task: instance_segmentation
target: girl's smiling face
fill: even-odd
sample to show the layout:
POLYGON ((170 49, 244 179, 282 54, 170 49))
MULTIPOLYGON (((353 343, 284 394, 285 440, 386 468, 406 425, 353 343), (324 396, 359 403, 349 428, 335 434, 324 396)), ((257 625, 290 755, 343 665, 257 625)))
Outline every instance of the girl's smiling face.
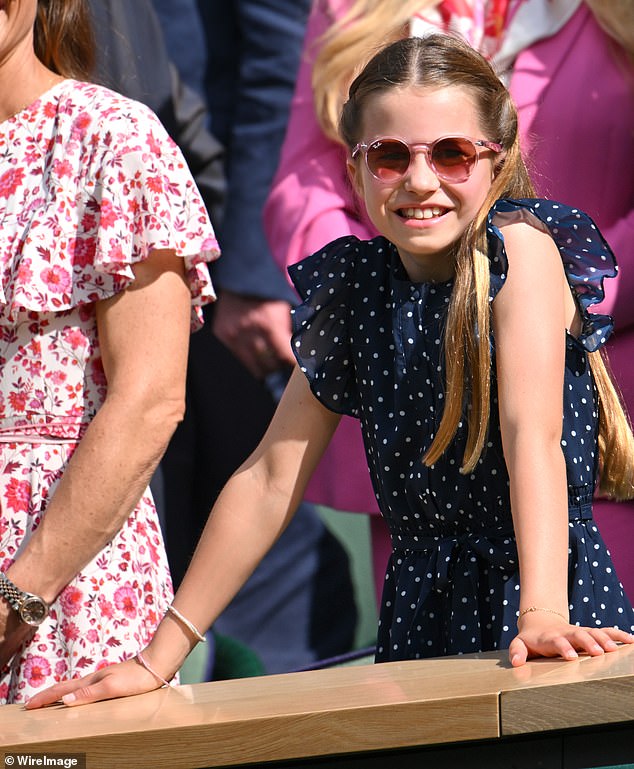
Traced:
MULTIPOLYGON (((416 153, 404 177, 395 182, 385 183, 374 178, 367 168, 361 153, 353 160, 348 160, 348 168, 354 187, 365 202, 368 215, 378 231, 395 245, 410 279, 415 282, 442 281, 450 279, 454 273, 454 246, 483 204, 493 181, 496 154, 490 150, 478 147, 479 159, 471 175, 464 183, 450 183, 439 178, 430 167, 425 151, 416 153)), ((467 90, 459 86, 436 88, 407 86, 395 88, 373 96, 365 106, 361 137, 363 142, 368 144, 380 137, 399 138, 410 144, 434 141, 443 136, 464 136, 476 140, 496 140, 483 132, 475 102, 467 90)))

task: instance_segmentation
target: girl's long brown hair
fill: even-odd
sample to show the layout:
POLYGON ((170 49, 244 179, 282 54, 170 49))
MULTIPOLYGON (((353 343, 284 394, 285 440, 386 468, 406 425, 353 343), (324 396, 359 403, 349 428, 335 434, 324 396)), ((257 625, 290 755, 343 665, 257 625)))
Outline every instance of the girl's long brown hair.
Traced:
POLYGON ((94 39, 89 10, 85 0, 38 0, 37 13, 34 31, 35 52, 39 59, 51 70, 65 77, 81 80, 91 79, 94 63, 94 39))
MULTIPOLYGON (((486 219, 491 206, 501 197, 520 198, 533 197, 535 193, 520 152, 516 111, 509 94, 487 61, 464 41, 445 34, 400 40, 388 46, 373 58, 352 84, 340 121, 341 138, 350 150, 363 138, 360 134, 365 104, 375 95, 394 88, 409 86, 440 88, 449 86, 462 88, 472 96, 486 138, 500 143, 503 148, 492 185, 479 213, 460 239, 457 248, 454 286, 448 312, 444 343, 446 370, 445 406, 437 432, 424 458, 427 466, 436 462, 453 439, 466 408, 468 428, 462 471, 468 473, 475 467, 485 444, 490 414, 491 354, 490 350, 491 312, 489 297, 490 276, 486 237, 486 219)), ((634 437, 601 352, 588 354, 599 397, 600 489, 608 496, 627 498, 634 495, 634 437)))

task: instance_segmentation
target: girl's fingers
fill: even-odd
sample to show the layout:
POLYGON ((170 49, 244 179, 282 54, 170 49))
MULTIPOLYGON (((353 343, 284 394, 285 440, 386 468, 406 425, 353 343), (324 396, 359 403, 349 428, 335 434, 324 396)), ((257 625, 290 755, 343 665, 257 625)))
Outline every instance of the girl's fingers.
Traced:
POLYGON ((77 689, 88 684, 92 680, 98 680, 98 673, 78 679, 73 679, 56 684, 36 694, 28 700, 24 709, 35 709, 62 701, 62 698, 77 689))
POLYGON ((589 631, 590 636, 591 635, 595 643, 605 652, 617 650, 618 645, 607 629, 594 629, 589 631))
POLYGON ((525 664, 528 658, 528 650, 523 640, 517 635, 511 642, 509 649, 509 661, 513 667, 519 667, 525 664))
POLYGON ((611 639, 617 642, 628 644, 634 643, 634 634, 615 628, 603 628, 603 630, 609 635, 611 639))
POLYGON ((554 653, 548 654, 545 656, 560 656, 564 659, 569 660, 574 660, 578 658, 578 654, 576 648, 576 644, 573 644, 570 639, 565 636, 561 635, 555 637, 551 642, 554 653))
POLYGON ((619 643, 634 643, 634 635, 615 628, 593 628, 568 625, 558 628, 552 628, 547 632, 536 632, 524 631, 512 642, 509 648, 509 659, 514 666, 523 664, 527 658, 560 656, 567 660, 573 660, 578 658, 579 652, 591 656, 600 656, 607 652, 617 651, 619 643), (522 643, 527 652, 523 652, 522 646, 517 641, 522 643))
POLYGON ((599 645, 606 651, 613 651, 619 648, 619 643, 629 644, 634 643, 634 635, 615 628, 596 628, 592 629, 588 628, 588 631, 599 645))
POLYGON ((159 687, 161 683, 156 680, 152 674, 133 661, 128 661, 107 668, 79 679, 75 679, 57 684, 33 696, 26 704, 26 709, 33 709, 60 702, 68 706, 74 706, 92 703, 97 701, 129 696, 150 691, 159 687))
POLYGON ((574 643, 576 648, 592 656, 600 655, 606 652, 616 651, 619 645, 615 642, 623 637, 622 632, 614 628, 577 628, 574 633, 569 636, 574 643))
POLYGON ((120 697, 128 696, 131 694, 140 693, 144 690, 134 691, 130 691, 129 685, 122 686, 117 680, 115 676, 110 676, 92 684, 82 686, 66 694, 61 698, 64 705, 72 707, 120 697))

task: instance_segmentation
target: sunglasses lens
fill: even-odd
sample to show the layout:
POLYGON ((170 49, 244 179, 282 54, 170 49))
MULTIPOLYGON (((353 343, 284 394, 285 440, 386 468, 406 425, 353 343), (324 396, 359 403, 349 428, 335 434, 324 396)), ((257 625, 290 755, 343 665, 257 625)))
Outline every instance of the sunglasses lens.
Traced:
POLYGON ((438 175, 448 181, 457 182, 465 181, 470 175, 474 167, 477 157, 476 147, 467 139, 450 137, 434 143, 431 155, 431 162, 438 175))
POLYGON ((367 147, 366 160, 369 171, 378 179, 382 181, 391 181, 399 179, 406 173, 410 163, 410 151, 406 144, 397 140, 379 140, 367 147))

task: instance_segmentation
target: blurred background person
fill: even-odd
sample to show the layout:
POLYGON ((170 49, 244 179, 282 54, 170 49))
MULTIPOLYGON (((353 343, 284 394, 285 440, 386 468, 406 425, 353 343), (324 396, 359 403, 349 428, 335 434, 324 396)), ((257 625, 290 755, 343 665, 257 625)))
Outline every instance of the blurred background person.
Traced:
MULTIPOLYGON (((149 106, 159 118, 169 134, 182 151, 203 198, 213 224, 217 228, 226 192, 226 181, 224 171, 224 148, 209 129, 207 107, 201 94, 185 80, 167 49, 160 21, 150 0, 136 0, 132 3, 121 0, 87 0, 93 25, 95 40, 94 78, 103 85, 149 106)), ((195 55, 198 48, 195 44, 181 47, 189 52, 190 71, 204 67, 204 54, 195 55)), ((194 25, 189 34, 196 42, 197 32, 202 45, 202 30, 194 25)))

